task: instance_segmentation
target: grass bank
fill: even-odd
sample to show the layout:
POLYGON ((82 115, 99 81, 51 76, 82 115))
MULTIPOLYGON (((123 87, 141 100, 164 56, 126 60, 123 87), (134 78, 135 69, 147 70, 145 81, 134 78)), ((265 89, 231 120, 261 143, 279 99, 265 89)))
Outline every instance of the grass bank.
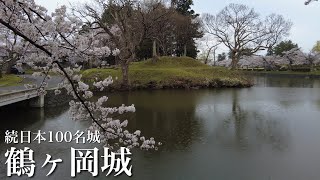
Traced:
MULTIPOLYGON (((215 87, 246 87, 251 86, 251 82, 240 72, 236 71, 232 71, 221 67, 212 67, 201 63, 191 58, 183 57, 161 57, 155 64, 150 60, 139 62, 134 62, 130 65, 129 70, 130 89, 156 89, 179 88, 206 88, 215 87)), ((90 69, 82 72, 84 80, 88 83, 92 83, 97 78, 101 80, 109 76, 118 77, 112 86, 113 89, 119 89, 121 81, 121 71, 119 67, 118 69, 90 69)))
POLYGON ((3 77, 1 78, 0 79, 0 87, 8 86, 12 86, 17 85, 23 81, 24 80, 20 77, 15 75, 8 74, 10 75, 5 74, 1 76, 3 77))

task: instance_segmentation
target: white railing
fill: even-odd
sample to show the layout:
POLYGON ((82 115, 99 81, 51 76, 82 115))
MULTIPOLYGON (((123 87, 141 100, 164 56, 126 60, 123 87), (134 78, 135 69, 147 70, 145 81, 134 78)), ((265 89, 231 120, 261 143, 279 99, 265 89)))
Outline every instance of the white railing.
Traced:
POLYGON ((0 94, 0 107, 11 104, 18 102, 20 102, 29 99, 34 98, 39 96, 37 89, 27 89, 29 90, 15 91, 8 93, 0 94))

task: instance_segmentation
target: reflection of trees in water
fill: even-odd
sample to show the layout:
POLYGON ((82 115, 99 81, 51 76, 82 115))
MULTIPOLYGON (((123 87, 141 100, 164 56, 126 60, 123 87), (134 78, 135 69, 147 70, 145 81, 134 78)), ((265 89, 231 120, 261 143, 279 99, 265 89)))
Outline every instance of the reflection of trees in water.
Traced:
POLYGON ((310 78, 312 79, 301 77, 295 77, 295 76, 283 78, 284 77, 279 77, 275 75, 276 76, 259 76, 255 77, 255 84, 258 84, 258 86, 271 87, 301 87, 308 88, 319 87, 320 83, 319 80, 310 78))
POLYGON ((125 97, 129 99, 127 102, 132 103, 133 97, 138 111, 132 115, 128 115, 130 130, 141 129, 145 136, 153 136, 164 143, 167 149, 185 149, 191 146, 195 141, 199 141, 205 130, 203 122, 207 121, 211 121, 215 119, 220 120, 224 120, 213 130, 216 137, 220 143, 227 147, 242 149, 249 149, 258 148, 263 145, 267 144, 276 149, 282 150, 288 146, 288 135, 286 129, 280 121, 272 116, 268 116, 255 107, 246 110, 241 103, 239 93, 242 91, 238 89, 221 90, 199 91, 196 93, 188 91, 183 91, 180 93, 174 93, 174 97, 170 92, 147 93, 139 92, 139 99, 133 94, 125 97), (230 98, 231 103, 229 111, 224 113, 217 111, 207 110, 203 111, 203 116, 196 114, 196 107, 202 103, 199 99, 206 100, 210 99, 210 105, 218 105, 216 101, 226 102, 230 98), (149 104, 147 107, 145 99, 148 99, 149 104), (143 102, 138 100, 143 98, 143 102), (206 117, 211 114, 214 116, 206 117), (210 97, 216 98, 211 100, 210 97))
MULTIPOLYGON (((48 107, 42 108, 33 108, 29 107, 24 104, 17 103, 19 104, 14 104, 3 107, 1 107, 0 111, 0 115, 2 124, 0 127, 0 132, 3 132, 7 130, 15 130, 19 131, 25 129, 27 129, 36 124, 37 124, 38 128, 45 124, 45 120, 52 119, 54 119, 58 117, 62 114, 67 111, 69 106, 56 107, 52 108, 48 107)), ((0 138, 4 137, 4 133, 0 133, 0 138)))
POLYGON ((320 98, 316 103, 316 104, 320 111, 320 98))
MULTIPOLYGON (((255 109, 251 109, 247 110, 242 107, 238 97, 239 90, 233 90, 231 95, 232 97, 231 113, 224 113, 215 116, 221 119, 226 119, 222 122, 217 123, 214 133, 217 141, 226 147, 230 147, 239 149, 244 150, 248 150, 258 148, 264 144, 271 145, 273 149, 281 150, 285 150, 288 146, 288 132, 284 126, 278 119, 272 119, 273 116, 267 117, 257 110, 255 109)), ((215 113, 221 113, 216 111, 215 113)))
MULTIPOLYGON (((37 123, 43 123, 45 116, 44 109, 34 108, 27 107, 20 104, 13 104, 3 107, 1 107, 0 112, 1 122, 2 124, 0 128, 0 131, 4 131, 8 129, 18 130, 22 130, 32 124, 37 123)), ((4 135, 2 134, 2 132, 0 136, 4 135)))
MULTIPOLYGON (((173 112, 157 111, 155 112, 150 109, 146 109, 146 110, 143 116, 148 117, 152 117, 148 124, 144 121, 143 125, 145 125, 143 132, 151 133, 156 135, 159 140, 165 144, 165 148, 169 150, 176 149, 185 149, 189 147, 196 140, 200 133, 200 124, 195 118, 194 112, 194 108, 190 107, 190 108, 182 110, 172 111, 173 112)), ((142 119, 144 118, 139 118, 142 119)))
POLYGON ((142 131, 144 136, 156 138, 157 141, 161 141, 166 149, 170 150, 175 149, 185 149, 189 147, 199 136, 201 127, 194 114, 194 109, 189 108, 191 109, 173 111, 169 112, 158 110, 153 110, 150 108, 139 108, 139 111, 134 114, 136 115, 125 115, 120 118, 123 119, 128 119, 129 122, 128 127, 131 131, 137 130, 138 129, 142 131))
POLYGON ((145 136, 149 137, 153 136, 158 140, 163 142, 165 149, 171 150, 174 149, 185 149, 191 146, 192 143, 200 141, 201 136, 203 136, 203 132, 207 133, 205 129, 208 124, 202 124, 211 121, 217 120, 214 131, 217 141, 225 146, 240 149, 253 149, 265 144, 270 145, 274 148, 278 149, 282 149, 288 146, 288 136, 282 123, 272 116, 268 116, 255 107, 249 109, 245 109, 240 98, 244 98, 247 96, 240 96, 241 89, 222 89, 224 90, 176 91, 166 91, 121 93, 110 96, 110 100, 109 105, 120 105, 116 103, 126 102, 128 104, 135 104, 137 112, 133 114, 129 113, 119 118, 122 120, 129 119, 129 129, 133 131, 137 129, 141 130, 145 136), (212 114, 212 109, 205 109, 200 115, 196 114, 196 110, 199 105, 208 103, 213 106, 220 106, 219 102, 223 103, 227 102, 228 111, 215 111, 212 114))
POLYGON ((131 104, 135 104, 137 112, 133 114, 126 114, 120 117, 121 120, 128 119, 129 123, 128 124, 130 130, 133 131, 137 129, 141 130, 144 136, 156 138, 157 141, 161 141, 164 145, 162 149, 172 150, 173 149, 186 149, 199 137, 200 131, 200 126, 199 122, 195 117, 195 107, 196 105, 195 100, 200 93, 193 91, 177 90, 179 91, 154 91, 156 92, 141 91, 137 93, 120 93, 112 97, 113 99, 111 104, 115 105, 117 102, 125 102, 131 104))
POLYGON ((314 104, 315 108, 319 110, 320 112, 320 99, 318 99, 314 101, 314 104))
POLYGON ((216 136, 221 143, 228 147, 233 146, 237 148, 245 148, 249 145, 248 144, 246 136, 246 133, 248 113, 244 111, 241 107, 239 102, 238 101, 238 96, 236 91, 232 91, 232 100, 231 111, 230 116, 224 116, 223 127, 217 127, 216 132, 216 136), (231 137, 230 134, 226 134, 230 128, 234 128, 231 132, 231 137))
POLYGON ((263 118, 263 119, 258 120, 256 128, 257 138, 258 141, 261 141, 272 146, 272 148, 278 150, 282 151, 287 149, 289 145, 289 141, 288 137, 290 136, 289 131, 284 129, 283 124, 276 119, 267 119, 263 118))
POLYGON ((232 91, 232 114, 234 123, 235 133, 235 141, 238 145, 236 146, 241 147, 242 147, 246 146, 247 145, 242 143, 246 143, 245 134, 246 123, 248 114, 244 111, 242 110, 240 105, 238 101, 238 96, 237 91, 232 91))
POLYGON ((44 110, 45 115, 46 119, 51 118, 49 119, 53 119, 59 116, 67 111, 68 111, 69 107, 68 105, 63 105, 65 106, 49 107, 45 107, 44 110))

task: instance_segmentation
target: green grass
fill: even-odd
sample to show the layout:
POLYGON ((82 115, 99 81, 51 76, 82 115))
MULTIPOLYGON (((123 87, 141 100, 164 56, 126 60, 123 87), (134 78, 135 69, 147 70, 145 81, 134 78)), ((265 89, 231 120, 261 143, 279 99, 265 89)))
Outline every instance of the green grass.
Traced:
POLYGON ((22 82, 23 79, 21 77, 14 75, 8 75, 4 74, 4 76, 3 74, 1 79, 0 77, 0 87, 7 86, 12 86, 17 85, 22 82))
MULTIPOLYGON (((150 88, 154 89, 169 88, 208 87, 231 87, 250 86, 251 83, 243 76, 241 72, 228 70, 228 69, 220 67, 212 67, 201 63, 191 58, 183 57, 161 57, 155 64, 150 60, 131 63, 129 71, 130 88, 137 89, 143 89, 150 88)), ((91 69, 83 71, 83 79, 87 82, 92 83, 96 78, 101 80, 109 76, 118 77, 118 79, 113 86, 118 87, 121 82, 121 71, 119 67, 118 69, 91 69)))
POLYGON ((35 71, 31 69, 27 69, 26 71, 25 69, 25 74, 33 74, 35 71))

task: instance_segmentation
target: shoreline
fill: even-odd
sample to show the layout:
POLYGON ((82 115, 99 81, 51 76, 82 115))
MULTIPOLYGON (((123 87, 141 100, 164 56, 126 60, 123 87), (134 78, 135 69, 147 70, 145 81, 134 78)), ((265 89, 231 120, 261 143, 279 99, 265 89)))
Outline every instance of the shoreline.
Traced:
POLYGON ((129 85, 128 87, 124 88, 119 84, 112 85, 102 91, 100 91, 97 89, 91 89, 92 91, 97 92, 121 92, 130 91, 151 90, 173 90, 178 89, 185 90, 189 90, 210 89, 231 88, 249 88, 253 86, 253 82, 249 81, 246 83, 240 82, 231 83, 227 81, 226 81, 216 80, 218 81, 213 81, 209 83, 197 84, 198 85, 185 83, 183 82, 174 84, 166 85, 161 85, 154 83, 151 82, 147 84, 143 85, 136 85, 138 84, 129 85))

